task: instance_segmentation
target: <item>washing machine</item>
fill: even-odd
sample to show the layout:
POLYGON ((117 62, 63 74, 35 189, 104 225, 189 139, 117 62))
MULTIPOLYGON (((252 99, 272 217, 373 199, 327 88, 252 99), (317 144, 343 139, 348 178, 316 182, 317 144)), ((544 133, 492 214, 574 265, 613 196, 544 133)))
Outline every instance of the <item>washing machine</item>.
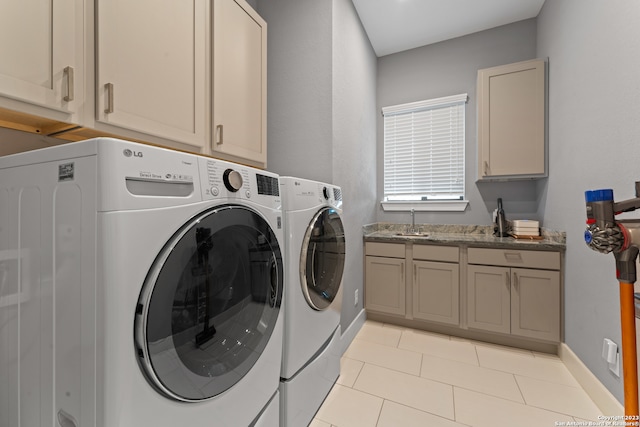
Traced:
POLYGON ((278 175, 206 157, 112 139, 101 138, 0 158, 0 427, 60 427, 279 426, 279 390, 283 328, 283 230, 278 175))
POLYGON ((342 196, 340 187, 324 183, 293 177, 281 177, 280 181, 285 221, 285 263, 287 271, 285 278, 285 326, 281 381, 281 423, 286 426, 305 426, 309 424, 340 374, 340 323, 342 299, 342 279, 345 260, 345 235, 342 220, 342 196))

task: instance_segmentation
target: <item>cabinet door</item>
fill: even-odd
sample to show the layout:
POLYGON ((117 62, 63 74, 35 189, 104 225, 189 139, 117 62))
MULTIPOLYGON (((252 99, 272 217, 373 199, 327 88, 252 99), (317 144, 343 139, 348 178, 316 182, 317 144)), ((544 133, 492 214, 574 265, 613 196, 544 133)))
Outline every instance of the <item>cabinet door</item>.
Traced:
POLYGON ((56 110, 60 114, 52 118, 71 121, 71 113, 77 111, 78 99, 82 96, 83 54, 83 0, 1 0, 0 5, 0 82, 0 95, 56 110))
POLYGON ((266 71, 267 31, 266 22, 243 0, 214 0, 213 21, 213 134, 212 151, 250 160, 261 166, 266 166, 266 71))
POLYGON ((494 176, 545 176, 545 60, 532 60, 478 71, 478 104, 479 178, 486 178, 494 176))
POLYGON ((457 325, 459 324, 459 264, 425 261, 413 261, 413 316, 419 319, 457 325))
POLYGON ((553 341, 559 341, 560 337, 560 273, 556 271, 550 271, 513 268, 512 272, 511 313, 511 334, 553 341))
POLYGON ((366 256, 365 277, 366 275, 365 294, 365 307, 366 309, 385 313, 404 316, 406 312, 405 287, 405 261, 402 259, 366 256))
POLYGON ((468 327, 471 328, 510 334, 510 269, 502 267, 468 265, 467 294, 468 327))
POLYGON ((205 144, 207 91, 206 76, 208 6, 206 0, 99 0, 96 7, 97 19, 97 83, 96 120, 112 125, 201 147, 205 144))

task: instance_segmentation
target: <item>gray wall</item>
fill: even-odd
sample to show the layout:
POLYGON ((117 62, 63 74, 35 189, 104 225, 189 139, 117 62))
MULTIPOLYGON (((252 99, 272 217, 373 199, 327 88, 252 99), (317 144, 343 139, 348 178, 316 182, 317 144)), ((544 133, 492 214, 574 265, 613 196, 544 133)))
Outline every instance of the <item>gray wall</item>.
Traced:
POLYGON ((267 161, 269 169, 282 175, 288 175, 328 182, 333 181, 332 68, 332 11, 332 3, 327 1, 261 0, 258 4, 258 12, 267 21, 268 35, 268 104, 267 108, 268 120, 268 157, 267 161))
POLYGON ((344 282, 345 286, 343 295, 342 322, 343 330, 350 324, 363 307, 364 291, 362 225, 374 222, 376 189, 375 183, 376 171, 376 111, 375 107, 376 69, 376 57, 358 17, 351 0, 333 0, 334 9, 333 58, 333 181, 341 186, 345 197, 343 218, 346 230, 347 248, 344 282), (354 292, 357 288, 359 293, 359 301, 354 305, 354 292))
POLYGON ((282 175, 292 175, 336 184, 342 187, 344 201, 343 218, 347 244, 347 252, 343 283, 342 328, 347 328, 362 309, 363 287, 363 259, 362 224, 375 222, 376 137, 375 133, 376 119, 375 101, 376 83, 376 57, 350 0, 317 1, 313 0, 261 0, 258 4, 258 11, 268 24, 269 43, 268 48, 268 168, 282 175), (359 302, 354 304, 355 289, 359 291, 359 302))
MULTIPOLYGON (((565 0, 547 0, 538 18, 538 56, 549 56, 549 106, 550 176, 547 183, 540 183, 540 212, 549 227, 567 231, 565 283, 565 341, 606 387, 622 402, 623 398, 622 381, 609 372, 601 355, 603 337, 608 337, 620 344, 619 295, 613 256, 599 254, 587 248, 583 240, 585 213, 584 190, 613 187, 616 200, 634 197, 634 182, 640 179, 640 74, 640 6, 638 2, 626 0, 599 1, 565 0)), ((626 218, 639 216, 627 213, 626 218)))
MULTIPOLYGON (((502 197, 507 219, 537 219, 537 189, 534 181, 477 183, 476 92, 477 70, 494 66, 536 58, 536 19, 530 19, 512 24, 454 39, 378 58, 377 111, 386 106, 463 93, 467 93, 469 97, 466 109, 465 187, 466 197, 470 202, 465 212, 416 212, 416 222, 422 223, 490 225, 492 220, 491 213, 496 207, 498 197, 502 197)), ((378 150, 377 202, 383 199, 383 131, 382 116, 378 114, 377 132, 378 138, 378 150)), ((384 212, 378 202, 377 207, 377 220, 381 222, 407 222, 410 218, 408 212, 384 212)))

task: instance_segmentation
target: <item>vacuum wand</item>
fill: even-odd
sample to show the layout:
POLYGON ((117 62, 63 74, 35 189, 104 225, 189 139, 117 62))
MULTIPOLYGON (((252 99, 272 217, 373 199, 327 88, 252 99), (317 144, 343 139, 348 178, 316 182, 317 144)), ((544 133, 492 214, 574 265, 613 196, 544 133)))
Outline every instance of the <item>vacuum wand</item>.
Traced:
POLYGON ((616 277, 619 282, 620 290, 620 300, 624 394, 625 416, 630 417, 637 417, 639 412, 638 403, 638 380, 635 317, 634 286, 636 280, 636 259, 639 253, 640 241, 640 222, 629 220, 616 221, 615 216, 623 212, 629 212, 640 208, 640 183, 636 181, 636 198, 617 203, 614 202, 613 191, 609 189, 590 191, 585 192, 587 216, 587 229, 584 234, 585 241, 590 248, 598 252, 607 254, 613 252, 616 263, 616 277))

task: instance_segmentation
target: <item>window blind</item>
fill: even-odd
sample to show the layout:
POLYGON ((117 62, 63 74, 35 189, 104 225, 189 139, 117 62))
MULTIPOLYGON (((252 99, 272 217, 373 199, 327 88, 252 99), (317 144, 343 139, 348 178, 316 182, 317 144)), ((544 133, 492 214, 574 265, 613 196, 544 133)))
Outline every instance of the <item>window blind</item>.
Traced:
POLYGON ((387 107, 383 108, 384 124, 384 197, 386 201, 401 200, 459 200, 464 198, 465 138, 465 107, 467 93, 453 96, 387 107))

